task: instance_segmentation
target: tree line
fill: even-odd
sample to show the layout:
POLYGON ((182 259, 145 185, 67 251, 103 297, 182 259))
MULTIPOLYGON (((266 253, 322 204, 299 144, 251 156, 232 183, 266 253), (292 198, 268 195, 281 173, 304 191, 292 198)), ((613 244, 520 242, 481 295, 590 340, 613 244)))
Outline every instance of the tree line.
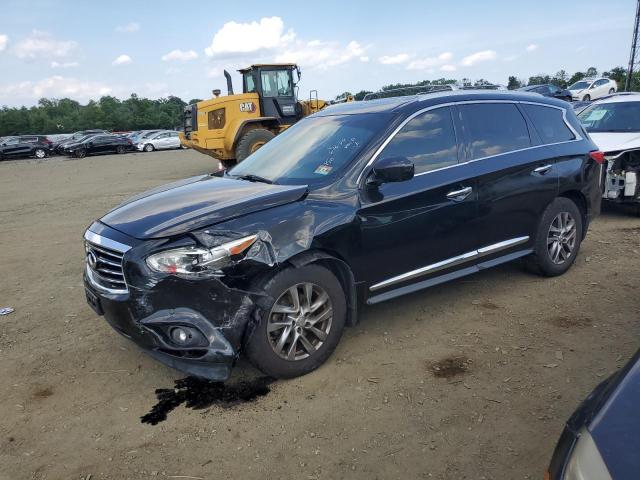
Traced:
MULTIPOLYGON (((182 113, 187 103, 175 96, 153 100, 139 97, 134 93, 127 100, 121 100, 112 96, 104 96, 96 101, 89 101, 85 106, 70 98, 56 99, 41 98, 37 105, 32 107, 9 108, 5 106, 0 109, 0 136, 24 134, 45 134, 68 133, 80 130, 98 128, 113 131, 124 131, 157 128, 173 129, 181 124, 182 113)), ((191 99, 189 104, 201 101, 198 99, 191 99)))
MULTIPOLYGON (((187 103, 175 96, 154 100, 140 97, 133 93, 128 99, 121 100, 112 96, 104 96, 96 101, 89 101, 85 106, 70 98, 56 99, 41 98, 37 105, 30 107, 10 107, 5 106, 0 109, 0 136, 23 134, 43 134, 66 133, 92 128, 100 128, 112 131, 124 131, 157 128, 173 129, 181 125, 182 113, 186 105, 198 102, 201 99, 192 99, 187 103)), ((525 86, 552 83, 564 88, 586 77, 598 76, 600 72, 594 67, 590 67, 583 72, 579 71, 570 75, 562 69, 554 75, 544 74, 534 75, 525 80, 513 75, 508 77, 507 89, 515 89, 525 86)), ((461 83, 454 79, 440 78, 433 80, 425 80, 414 83, 401 83, 385 85, 381 89, 382 93, 398 90, 406 90, 406 94, 415 93, 417 87, 426 87, 461 83)), ((615 67, 600 74, 617 81, 620 91, 625 86, 626 70, 622 67, 615 67)), ((491 83, 484 79, 471 80, 464 77, 461 81, 463 85, 477 86, 491 83)), ((640 91, 640 72, 635 72, 631 90, 640 91)), ((353 95, 356 100, 363 100, 372 91, 362 90, 353 95)), ((351 93, 345 92, 336 98, 340 98, 351 93)))

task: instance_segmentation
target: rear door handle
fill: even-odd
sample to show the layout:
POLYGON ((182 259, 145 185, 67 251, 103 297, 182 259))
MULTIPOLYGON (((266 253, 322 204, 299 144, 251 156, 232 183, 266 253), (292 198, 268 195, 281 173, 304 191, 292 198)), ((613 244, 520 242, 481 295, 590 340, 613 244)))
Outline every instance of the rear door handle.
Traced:
POLYGON ((472 191, 472 187, 466 187, 459 190, 452 191, 448 193, 447 193, 446 197, 449 199, 460 202, 464 200, 470 195, 472 191))
POLYGON ((551 164, 547 164, 536 168, 532 171, 535 173, 544 174, 552 168, 552 166, 551 164))

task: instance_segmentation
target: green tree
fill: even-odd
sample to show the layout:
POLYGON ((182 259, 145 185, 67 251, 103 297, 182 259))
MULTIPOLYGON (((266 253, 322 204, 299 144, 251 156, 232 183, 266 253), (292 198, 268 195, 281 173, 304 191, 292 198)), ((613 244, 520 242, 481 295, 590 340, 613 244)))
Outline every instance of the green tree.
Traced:
POLYGON ((518 78, 514 76, 509 76, 508 81, 507 88, 510 90, 514 90, 519 88, 522 87, 522 84, 518 78))

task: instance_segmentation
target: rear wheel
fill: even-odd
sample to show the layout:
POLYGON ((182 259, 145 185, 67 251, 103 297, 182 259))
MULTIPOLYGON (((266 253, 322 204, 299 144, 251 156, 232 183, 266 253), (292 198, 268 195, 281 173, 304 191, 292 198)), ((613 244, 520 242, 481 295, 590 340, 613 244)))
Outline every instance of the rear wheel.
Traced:
POLYGON ((116 152, 118 154, 124 154, 125 152, 125 147, 123 145, 119 145, 118 147, 117 145, 116 152))
POLYGON ((75 155, 76 158, 81 158, 79 159, 86 157, 87 152, 86 151, 85 149, 78 149, 80 150, 76 150, 75 155))
POLYGON ((584 96, 582 100, 585 101, 590 101, 591 99, 590 94, 589 96, 588 94, 584 96))
POLYGON ((614 93, 615 93, 615 89, 614 88, 610 88, 609 93, 608 91, 609 95, 610 95, 614 93))
POLYGON ((144 149, 145 152, 150 152, 154 151, 155 148, 154 147, 152 144, 146 144, 143 149, 144 149))
POLYGON ((265 129, 259 128, 250 130, 244 134, 238 143, 235 152, 237 162, 240 162, 256 151, 269 141, 275 137, 274 133, 265 129))
POLYGON ((36 148, 34 151, 34 156, 39 159, 42 159, 46 157, 47 155, 46 151, 44 149, 40 148, 36 148))
POLYGON ((543 214, 535 237, 534 253, 525 260, 529 268, 546 276, 555 276, 563 274, 571 267, 578 253, 583 235, 582 214, 574 202, 568 198, 558 197, 549 205, 543 214))
POLYGON ((260 322, 252 333, 246 345, 246 355, 256 367, 268 375, 278 378, 290 378, 307 374, 322 365, 330 356, 340 340, 346 319, 346 298, 340 282, 330 271, 320 265, 309 265, 298 268, 288 268, 275 274, 260 286, 274 301, 264 310, 260 322))

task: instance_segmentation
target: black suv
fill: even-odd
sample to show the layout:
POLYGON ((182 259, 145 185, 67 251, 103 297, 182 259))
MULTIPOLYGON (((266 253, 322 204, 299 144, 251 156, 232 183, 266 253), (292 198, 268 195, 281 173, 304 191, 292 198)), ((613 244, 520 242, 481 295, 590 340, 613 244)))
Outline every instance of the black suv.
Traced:
POLYGON ((600 207, 599 179, 603 158, 566 102, 531 94, 494 91, 478 92, 458 91, 336 105, 300 121, 220 177, 210 175, 181 180, 134 197, 93 223, 85 233, 86 258, 85 281, 87 302, 117 330, 160 361, 193 375, 224 381, 241 351, 261 370, 274 377, 294 377, 314 370, 330 356, 341 336, 344 326, 356 324, 359 304, 374 304, 520 258, 546 276, 561 275, 573 264, 588 227, 600 207))
POLYGON ((46 136, 38 135, 24 135, 20 136, 16 136, 4 137, 0 139, 0 160, 24 157, 34 157, 42 159, 48 156, 51 152, 51 147, 52 143, 46 136))

